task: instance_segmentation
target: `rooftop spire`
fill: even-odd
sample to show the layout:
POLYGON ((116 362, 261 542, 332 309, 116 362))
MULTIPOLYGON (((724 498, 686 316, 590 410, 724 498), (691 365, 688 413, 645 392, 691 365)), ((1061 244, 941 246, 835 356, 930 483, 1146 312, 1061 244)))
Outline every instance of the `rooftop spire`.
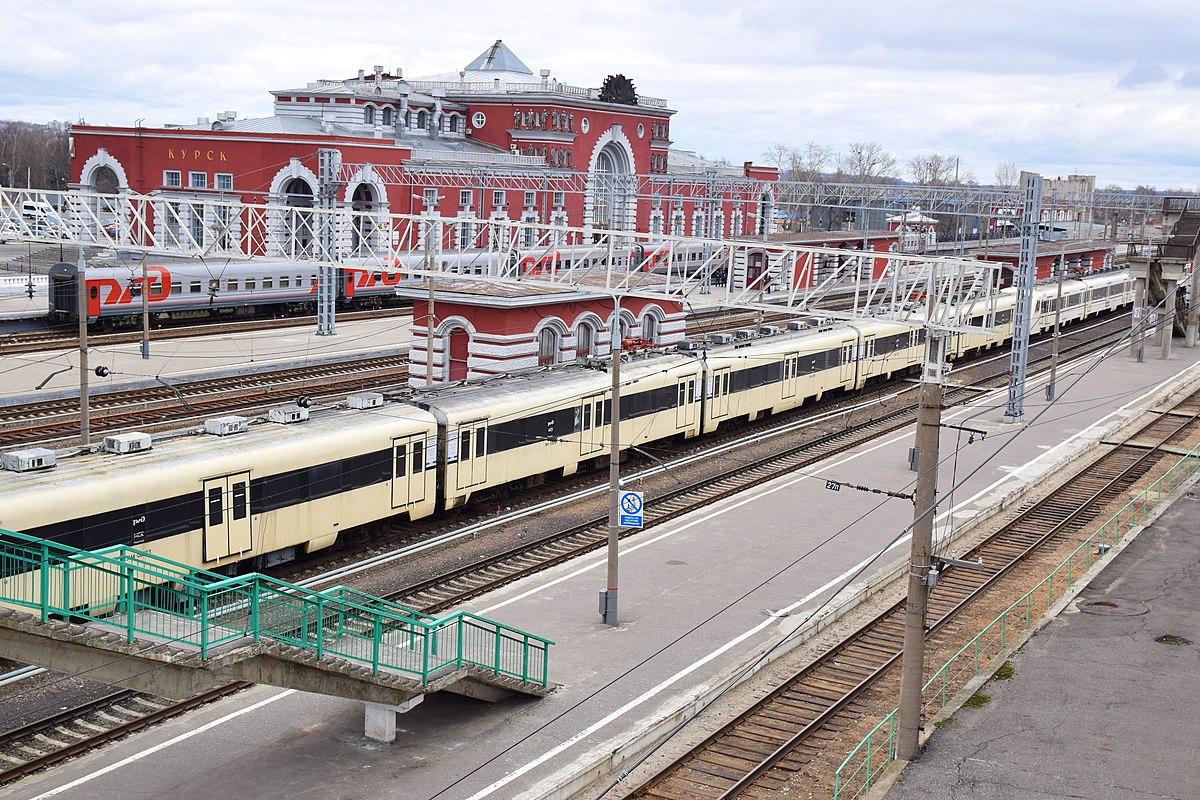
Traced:
POLYGON ((467 66, 465 70, 486 71, 503 71, 521 73, 532 75, 532 71, 499 39, 467 66))

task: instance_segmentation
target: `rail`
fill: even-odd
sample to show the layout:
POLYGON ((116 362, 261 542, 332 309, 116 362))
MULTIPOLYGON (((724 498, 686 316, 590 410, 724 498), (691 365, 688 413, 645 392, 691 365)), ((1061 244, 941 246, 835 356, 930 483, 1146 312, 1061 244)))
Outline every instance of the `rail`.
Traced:
POLYGON ((206 660, 223 645, 269 640, 315 652, 317 658, 341 658, 370 666, 372 674, 391 673, 416 678, 423 684, 445 673, 471 665, 525 683, 547 686, 550 640, 462 611, 438 618, 344 587, 313 591, 256 573, 231 578, 122 545, 90 552, 0 528, 0 604, 32 610, 45 622, 55 619, 94 624, 122 631, 130 644, 140 637, 193 650, 206 660))
MULTIPOLYGON (((1200 444, 1181 458, 1165 473, 1109 518, 1033 589, 1006 609, 939 669, 925 684, 925 709, 935 712, 946 708, 952 696, 973 678, 983 673, 996 658, 1004 654, 1016 635, 1029 631, 1047 610, 1096 563, 1104 559, 1114 545, 1167 497, 1200 470, 1200 448, 1200 444)), ((874 727, 846 757, 835 773, 834 800, 854 800, 870 789, 884 769, 896 759, 897 708, 874 727)))

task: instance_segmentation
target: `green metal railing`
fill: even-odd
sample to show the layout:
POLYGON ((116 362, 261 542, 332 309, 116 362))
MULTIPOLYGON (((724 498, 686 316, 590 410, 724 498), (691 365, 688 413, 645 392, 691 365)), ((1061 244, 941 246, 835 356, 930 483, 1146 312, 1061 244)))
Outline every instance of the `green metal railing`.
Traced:
POLYGON ((472 614, 460 611, 440 618, 341 586, 318 592, 255 573, 231 578, 122 545, 88 552, 0 528, 0 604, 32 610, 45 622, 55 619, 100 623, 123 631, 128 642, 140 639, 194 648, 204 660, 215 654, 214 649, 232 642, 267 639, 315 651, 318 658, 341 658, 369 665, 374 673, 395 672, 427 681, 446 670, 472 665, 527 683, 547 686, 550 641, 472 614))
MULTIPOLYGON (((979 675, 1017 639, 1035 625, 1042 615, 1066 594, 1067 590, 1098 561, 1106 557, 1112 547, 1168 496, 1200 470, 1200 446, 1181 458, 1162 476, 1113 515, 1041 582, 997 617, 932 676, 924 686, 924 707, 927 717, 945 708, 950 699, 973 678, 979 675)), ((897 708, 875 726, 847 756, 835 774, 834 799, 856 798, 867 791, 883 770, 895 759, 897 708)))

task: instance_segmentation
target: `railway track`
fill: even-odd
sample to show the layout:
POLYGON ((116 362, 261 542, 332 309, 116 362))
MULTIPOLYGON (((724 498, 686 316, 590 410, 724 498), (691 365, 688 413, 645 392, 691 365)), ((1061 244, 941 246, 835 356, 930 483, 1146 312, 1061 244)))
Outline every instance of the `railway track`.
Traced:
POLYGON ((0 735, 0 784, 11 782, 26 775, 197 707, 253 685, 239 682, 214 689, 183 702, 176 703, 129 690, 121 690, 93 700, 81 706, 57 712, 13 731, 0 735))
MULTIPOLYGON (((113 393, 92 395, 89 400, 91 425, 94 433, 99 434, 131 429, 150 431, 174 428, 193 420, 199 421, 230 410, 231 406, 250 413, 281 403, 294 401, 299 394, 307 393, 316 399, 404 383, 408 374, 408 357, 396 355, 353 360, 188 382, 113 393)), ((0 406, 0 443, 5 447, 58 440, 73 440, 78 434, 79 418, 78 401, 73 398, 0 406)))
MULTIPOLYGON (((900 661, 903 645, 905 602, 901 601, 878 616, 634 790, 617 796, 625 798, 694 798, 774 797, 789 784, 789 778, 822 753, 823 747, 865 713, 859 699, 900 661)), ((962 613, 1033 554, 1080 538, 1086 526, 1164 459, 1179 457, 1163 448, 1184 440, 1194 440, 1200 430, 1200 396, 1197 392, 1092 463, 1048 497, 1022 510, 1016 519, 962 557, 983 563, 983 571, 953 570, 945 573, 929 597, 928 636, 937 637, 962 613)))
MULTIPOLYGON (((304 324, 315 317, 289 317, 276 319, 230 320, 166 327, 155 327, 150 336, 156 341, 242 333, 293 327, 304 324)), ((78 325, 70 324, 49 330, 25 331, 0 333, 0 355, 4 355, 78 348, 78 325)), ((88 334, 89 348, 139 342, 143 339, 141 330, 88 334)), ((338 321, 353 321, 411 315, 394 308, 375 310, 338 312, 338 321)))

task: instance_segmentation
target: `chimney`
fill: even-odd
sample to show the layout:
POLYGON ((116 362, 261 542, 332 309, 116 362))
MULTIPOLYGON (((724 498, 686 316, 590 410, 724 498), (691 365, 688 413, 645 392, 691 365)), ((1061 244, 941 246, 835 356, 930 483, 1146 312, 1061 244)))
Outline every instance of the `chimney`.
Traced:
POLYGON ((358 81, 361 82, 364 80, 365 76, 365 69, 359 69, 358 72, 358 81))

